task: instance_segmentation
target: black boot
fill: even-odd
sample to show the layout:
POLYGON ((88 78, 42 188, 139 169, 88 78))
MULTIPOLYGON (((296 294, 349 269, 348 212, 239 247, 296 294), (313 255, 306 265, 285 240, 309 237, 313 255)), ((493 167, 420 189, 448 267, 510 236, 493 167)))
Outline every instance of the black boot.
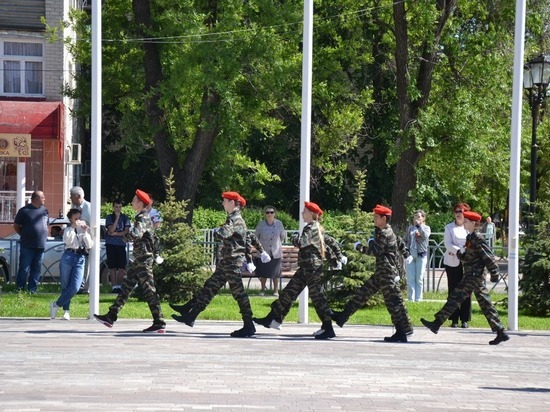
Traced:
POLYGON ((343 327, 349 318, 349 315, 345 310, 341 312, 334 311, 333 310, 331 314, 331 318, 339 327, 343 327))
POLYGON ((266 317, 262 318, 259 318, 253 317, 253 321, 258 324, 263 326, 266 328, 270 328, 271 323, 274 319, 273 313, 271 310, 266 317))
POLYGON ((231 337, 250 337, 254 335, 256 331, 253 323, 252 320, 246 320, 248 321, 244 321, 244 327, 240 329, 235 331, 230 334, 231 337))
POLYGON ((94 314, 94 317, 97 321, 110 328, 112 328, 113 324, 116 322, 118 317, 116 312, 112 310, 108 310, 110 311, 105 315, 98 315, 94 314))
POLYGON ((503 330, 498 330, 497 333, 497 337, 493 340, 488 343, 491 345, 497 345, 502 342, 508 341, 510 338, 508 334, 503 330))
POLYGON ((421 318, 421 320, 422 324, 432 331, 435 334, 437 334, 439 329, 441 325, 441 323, 440 321, 436 319, 432 322, 429 321, 423 318, 421 318))
POLYGON ((189 312, 191 310, 195 303, 195 298, 193 298, 183 305, 178 305, 170 303, 169 305, 174 311, 178 312, 182 315, 189 312))
POLYGON ((315 339, 322 340, 324 340, 336 337, 331 321, 324 321, 326 322, 323 322, 321 329, 322 327, 323 332, 317 335, 315 335, 315 339))
POLYGON ((396 328, 396 332, 390 337, 384 337, 384 341, 387 342, 399 342, 406 343, 407 341, 407 333, 405 329, 401 328, 396 328))
POLYGON ((193 307, 190 311, 181 315, 172 315, 172 318, 177 321, 181 323, 185 323, 187 325, 193 328, 196 317, 201 312, 193 307))

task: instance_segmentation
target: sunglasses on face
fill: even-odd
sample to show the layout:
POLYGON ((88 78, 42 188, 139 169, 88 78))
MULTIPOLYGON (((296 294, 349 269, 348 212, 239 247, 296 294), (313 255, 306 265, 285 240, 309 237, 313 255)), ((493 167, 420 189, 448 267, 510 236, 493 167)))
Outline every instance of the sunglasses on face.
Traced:
POLYGON ((276 212, 272 211, 266 211, 265 214, 273 214, 276 212))
POLYGON ((463 213, 463 210, 461 209, 457 209, 459 210, 455 210, 454 213, 463 213))

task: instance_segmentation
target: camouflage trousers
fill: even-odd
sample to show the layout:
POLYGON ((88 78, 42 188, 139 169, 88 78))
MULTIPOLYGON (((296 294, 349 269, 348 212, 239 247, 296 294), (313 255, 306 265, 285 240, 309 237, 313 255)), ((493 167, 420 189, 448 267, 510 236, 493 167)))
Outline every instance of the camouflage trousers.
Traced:
POLYGON ((154 321, 163 321, 163 316, 159 297, 156 290, 154 280, 152 268, 153 260, 152 256, 137 259, 130 265, 121 285, 121 290, 114 303, 108 310, 118 313, 127 301, 137 283, 142 290, 144 298, 149 306, 154 321))
POLYGON ((493 332, 504 329, 499 317, 499 315, 491 301, 489 293, 485 285, 485 280, 483 276, 477 276, 465 275, 449 296, 443 308, 435 314, 435 318, 443 324, 460 305, 463 301, 470 297, 473 292, 483 313, 487 320, 493 332))
POLYGON ((271 306, 274 318, 277 322, 281 323, 291 309, 293 303, 306 286, 309 288, 309 293, 317 314, 322 322, 331 322, 331 312, 330 308, 322 290, 322 265, 318 265, 311 267, 303 265, 306 267, 300 267, 295 273, 285 288, 280 293, 280 297, 273 302, 271 306))
POLYGON ((348 316, 350 316, 363 306, 373 295, 379 291, 382 293, 386 307, 390 315, 392 322, 396 329, 404 330, 408 332, 413 330, 412 324, 403 300, 400 288, 400 279, 397 272, 382 272, 376 271, 358 290, 355 295, 346 305, 343 312, 348 316))
POLYGON ((194 297, 196 304, 193 306, 200 312, 204 310, 219 291, 227 282, 233 297, 237 301, 243 321, 252 321, 252 311, 249 299, 244 288, 241 275, 241 268, 244 260, 244 256, 243 258, 227 260, 221 260, 216 267, 215 271, 210 278, 207 279, 203 287, 197 293, 194 297))

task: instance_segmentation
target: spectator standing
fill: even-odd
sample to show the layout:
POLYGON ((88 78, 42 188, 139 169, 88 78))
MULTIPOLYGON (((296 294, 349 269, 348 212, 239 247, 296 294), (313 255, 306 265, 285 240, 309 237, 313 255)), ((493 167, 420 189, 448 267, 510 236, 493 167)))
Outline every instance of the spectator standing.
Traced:
POLYGON ((58 309, 62 307, 64 311, 62 318, 64 320, 70 320, 70 305, 72 297, 77 293, 82 283, 82 279, 85 265, 85 258, 93 245, 93 242, 87 225, 85 221, 81 220, 81 213, 80 209, 70 209, 67 216, 71 223, 64 231, 63 238, 65 249, 60 261, 60 272, 61 294, 57 301, 50 302, 50 318, 55 319, 58 309))
POLYGON ((426 213, 422 210, 416 210, 413 216, 412 223, 408 228, 406 234, 405 242, 413 261, 406 263, 408 302, 418 302, 422 301, 423 293, 423 280, 427 263, 427 256, 429 237, 431 233, 430 227, 425 224, 426 213))
MULTIPOLYGON (((81 186, 75 186, 70 189, 71 208, 81 209, 81 219, 85 221, 88 227, 90 227, 91 221, 91 205, 89 201, 85 200, 85 193, 81 186)), ((83 279, 81 287, 77 293, 88 293, 89 267, 89 261, 87 257, 85 259, 85 265, 83 279)))
POLYGON ((266 252, 271 258, 270 262, 264 263, 261 261, 256 261, 256 273, 260 279, 261 287, 260 295, 264 295, 266 288, 267 277, 273 280, 274 296, 278 296, 278 288, 281 275, 282 245, 286 238, 286 232, 281 221, 276 218, 276 209, 272 206, 268 206, 264 208, 265 218, 258 223, 255 232, 256 236, 266 252))
POLYGON ((492 250, 494 246, 495 232, 495 225, 492 221, 491 217, 489 216, 488 216, 482 228, 482 231, 484 235, 485 239, 489 246, 490 246, 492 250))
POLYGON ((127 258, 127 250, 124 238, 129 231, 131 226, 130 220, 128 216, 122 212, 122 200, 116 199, 113 203, 113 213, 106 217, 105 224, 107 231, 105 238, 107 265, 109 269, 109 276, 112 289, 112 293, 119 293, 123 279, 126 274, 127 258))
POLYGON ((49 216, 48 211, 45 207, 45 197, 43 191, 34 191, 31 196, 31 202, 18 210, 13 225, 14 229, 20 236, 20 250, 19 267, 16 282, 17 290, 24 290, 28 278, 28 291, 33 294, 37 292, 37 288, 41 273, 41 267, 48 234, 48 226, 49 216))
POLYGON ((403 301, 399 284, 399 256, 407 252, 400 249, 399 242, 389 223, 392 213, 388 207, 377 205, 373 210, 375 229, 374 237, 368 240, 367 246, 363 246, 360 242, 355 243, 355 248, 365 254, 373 255, 376 259, 375 272, 358 290, 353 298, 347 302, 342 312, 333 312, 332 318, 342 328, 352 314, 365 305, 372 295, 381 290, 388 311, 395 328, 395 334, 390 337, 384 337, 385 342, 407 342, 407 335, 413 334, 413 329, 409 315, 403 301))
POLYGON ((206 281, 204 285, 193 297, 190 301, 183 305, 170 304, 171 308, 180 314, 172 316, 175 320, 192 327, 196 318, 207 306, 224 285, 228 282, 233 298, 237 301, 244 324, 242 328, 231 333, 230 337, 249 337, 254 335, 256 331, 252 319, 252 311, 249 299, 244 288, 241 275, 241 269, 244 263, 248 237, 246 224, 241 215, 241 206, 247 202, 238 192, 222 192, 223 206, 227 216, 225 223, 214 231, 215 239, 222 242, 215 271, 206 281))
POLYGON ((485 285, 484 269, 487 268, 491 274, 491 280, 498 279, 499 268, 495 261, 495 257, 485 241, 484 236, 478 232, 481 215, 471 211, 464 211, 464 226, 468 233, 465 244, 457 253, 459 259, 463 262, 464 270, 464 275, 462 279, 449 296, 443 308, 435 314, 435 321, 429 321, 421 317, 421 322, 433 332, 437 334, 440 327, 449 316, 454 313, 463 301, 474 293, 481 309, 487 320, 493 332, 497 332, 497 337, 489 342, 490 345, 496 345, 509 339, 500 320, 499 315, 491 301, 489 293, 485 285))
MULTIPOLYGON (((446 271, 448 284, 448 298, 463 278, 463 266, 456 253, 465 245, 467 232, 464 226, 464 212, 469 211, 471 207, 466 203, 461 202, 454 206, 454 212, 455 220, 445 226, 444 233, 444 243, 446 250, 444 257, 444 266, 446 271)), ((451 323, 451 327, 458 328, 458 320, 460 319, 462 328, 468 328, 468 323, 471 317, 471 298, 467 297, 450 317, 451 323)))
POLYGON ((125 242, 134 242, 133 255, 134 259, 129 267, 120 291, 113 305, 109 306, 108 314, 102 315, 93 314, 97 321, 111 328, 118 318, 118 314, 127 301, 135 286, 139 284, 143 292, 143 297, 147 302, 153 318, 153 325, 143 330, 145 332, 164 333, 166 326, 163 316, 159 297, 156 291, 153 273, 153 256, 154 228, 146 208, 151 202, 148 194, 138 189, 132 201, 132 206, 136 213, 134 224, 131 229, 124 237, 125 242))

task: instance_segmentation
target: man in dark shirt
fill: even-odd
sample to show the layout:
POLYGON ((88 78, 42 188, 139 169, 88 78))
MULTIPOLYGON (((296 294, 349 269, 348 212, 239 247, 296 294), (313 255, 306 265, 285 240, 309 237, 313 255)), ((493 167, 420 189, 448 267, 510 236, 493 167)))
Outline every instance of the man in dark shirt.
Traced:
POLYGON ((30 293, 37 293, 37 287, 41 272, 41 267, 48 234, 48 210, 44 207, 45 197, 43 191, 34 191, 31 196, 31 203, 26 205, 19 210, 16 215, 13 226, 15 231, 20 235, 20 253, 19 268, 16 281, 17 289, 24 290, 28 277, 28 289, 30 293))

